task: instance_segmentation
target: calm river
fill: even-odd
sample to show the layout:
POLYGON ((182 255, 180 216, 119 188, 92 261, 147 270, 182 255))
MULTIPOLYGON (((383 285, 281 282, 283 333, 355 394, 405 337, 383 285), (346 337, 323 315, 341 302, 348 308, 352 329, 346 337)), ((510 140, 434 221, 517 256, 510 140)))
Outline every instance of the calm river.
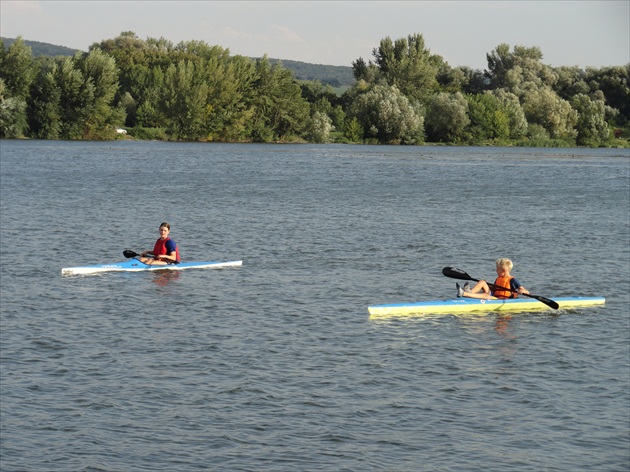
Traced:
POLYGON ((0 141, 1 200, 0 471, 17 471, 597 471, 628 471, 630 464, 630 160, 628 150, 356 146, 344 145, 237 145, 115 141, 104 143, 0 141), (493 277, 497 257, 509 257, 516 263, 513 272, 530 291, 550 298, 575 295, 606 296, 607 306, 556 312, 370 319, 368 305, 455 297, 455 281, 441 276, 443 266, 457 266, 477 278, 493 277), (139 252, 152 247, 161 221, 168 221, 184 260, 244 260, 241 268, 163 273, 115 273, 61 278, 60 268, 121 261, 123 248, 139 252))

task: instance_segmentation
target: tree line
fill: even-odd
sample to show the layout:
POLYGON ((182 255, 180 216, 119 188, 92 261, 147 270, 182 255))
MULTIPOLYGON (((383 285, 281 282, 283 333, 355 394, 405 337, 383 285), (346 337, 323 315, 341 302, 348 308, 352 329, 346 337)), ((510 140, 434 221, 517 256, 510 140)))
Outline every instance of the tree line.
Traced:
POLYGON ((501 44, 487 55, 488 68, 483 71, 451 66, 441 57, 430 53, 420 33, 394 40, 385 37, 373 51, 371 60, 358 59, 351 64, 355 82, 340 96, 329 85, 298 79, 281 62, 230 55, 228 50, 199 41, 173 43, 163 38, 141 40, 132 32, 122 32, 118 37, 93 44, 85 54, 80 52, 71 57, 33 57, 29 48, 20 37, 6 48, 0 47, 0 138, 20 138, 85 140, 116 139, 119 127, 136 139, 236 142, 328 142, 406 144, 438 143, 549 146, 628 146, 630 134, 630 65, 600 68, 552 67, 543 63, 540 48, 501 44))

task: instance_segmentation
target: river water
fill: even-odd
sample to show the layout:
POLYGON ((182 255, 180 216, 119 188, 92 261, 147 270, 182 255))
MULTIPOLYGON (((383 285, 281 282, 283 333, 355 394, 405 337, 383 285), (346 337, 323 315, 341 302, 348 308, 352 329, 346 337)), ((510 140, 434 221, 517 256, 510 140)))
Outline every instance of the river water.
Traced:
POLYGON ((105 143, 0 141, 1 201, 1 420, 0 471, 367 471, 595 471, 626 471, 630 466, 630 157, 627 150, 289 145, 191 144, 117 141, 105 143), (441 276, 442 266, 458 266, 477 278, 493 277, 497 257, 510 257, 515 265, 513 272, 531 292, 550 298, 577 295, 606 297, 606 306, 557 312, 369 318, 368 305, 455 297, 455 281, 441 276), (168 221, 184 260, 244 260, 241 268, 163 273, 115 273, 61 278, 60 268, 121 261, 123 248, 141 251, 152 247, 161 221, 168 221))

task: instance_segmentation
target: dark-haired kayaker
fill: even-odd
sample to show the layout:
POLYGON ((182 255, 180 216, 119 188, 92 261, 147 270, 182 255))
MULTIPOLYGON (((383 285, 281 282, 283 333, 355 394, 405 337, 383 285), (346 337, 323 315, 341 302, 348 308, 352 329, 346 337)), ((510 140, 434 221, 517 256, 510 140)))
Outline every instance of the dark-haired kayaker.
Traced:
POLYGON ((170 229, 170 224, 164 221, 159 228, 160 237, 155 244, 153 250, 148 250, 143 252, 138 259, 145 264, 154 265, 159 265, 176 264, 180 262, 179 252, 176 243, 169 237, 170 229))

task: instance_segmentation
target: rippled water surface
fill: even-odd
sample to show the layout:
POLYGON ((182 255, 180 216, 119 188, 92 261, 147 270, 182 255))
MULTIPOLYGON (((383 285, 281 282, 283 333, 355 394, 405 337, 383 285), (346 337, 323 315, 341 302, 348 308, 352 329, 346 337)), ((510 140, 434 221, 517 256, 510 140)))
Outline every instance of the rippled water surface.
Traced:
POLYGON ((629 158, 627 150, 277 145, 235 145, 116 142, 92 143, 0 141, 1 199, 1 420, 0 471, 151 471, 155 470, 306 471, 414 471, 627 470, 630 466, 630 299, 629 158), (575 295, 606 296, 606 306, 558 312, 369 318, 367 305, 454 297, 454 280, 441 276, 442 266, 458 266, 477 278, 491 277, 496 257, 512 257, 515 275, 533 292, 550 298, 575 295), (152 247, 161 221, 169 221, 184 260, 244 260, 241 268, 163 273, 119 273, 61 278, 60 268, 120 261, 125 248, 140 251, 152 247))

